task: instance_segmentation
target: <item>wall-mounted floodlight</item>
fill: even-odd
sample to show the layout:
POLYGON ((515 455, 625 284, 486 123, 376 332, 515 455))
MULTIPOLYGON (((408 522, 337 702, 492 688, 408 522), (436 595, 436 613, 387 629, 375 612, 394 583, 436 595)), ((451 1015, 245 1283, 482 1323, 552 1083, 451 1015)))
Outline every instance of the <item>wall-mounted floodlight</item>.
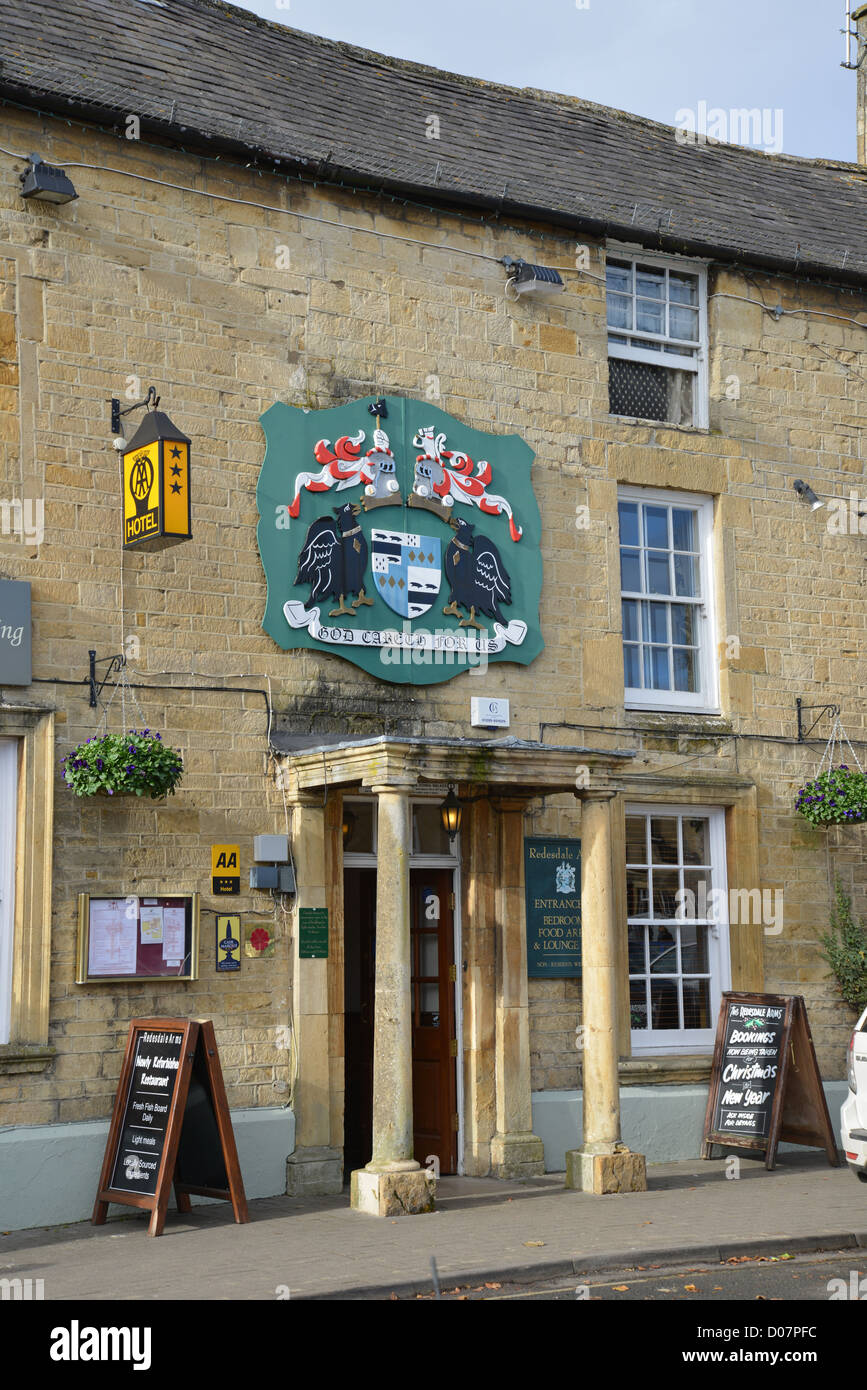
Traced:
POLYGON ((824 503, 818 497, 809 485, 800 479, 796 479, 793 484, 794 489, 804 502, 808 504, 813 512, 823 507, 824 503))
POLYGON ((21 196, 26 199, 33 198, 42 201, 60 204, 76 199, 78 195, 71 181, 62 168, 48 165, 36 154, 30 154, 28 166, 20 176, 21 186, 21 196))
POLYGON ((561 276, 557 271, 549 267, 528 263, 521 259, 516 259, 507 256, 501 259, 510 277, 507 283, 513 288, 515 295, 529 295, 539 298, 549 297, 563 291, 565 286, 561 276))

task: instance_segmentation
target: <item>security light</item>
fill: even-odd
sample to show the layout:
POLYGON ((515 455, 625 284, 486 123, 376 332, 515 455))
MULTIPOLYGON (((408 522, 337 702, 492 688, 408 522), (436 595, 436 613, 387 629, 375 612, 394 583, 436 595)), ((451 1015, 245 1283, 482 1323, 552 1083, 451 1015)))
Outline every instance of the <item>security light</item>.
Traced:
POLYGON ((503 258, 502 263, 510 274, 508 284, 512 286, 516 295, 530 295, 538 298, 549 297, 564 290, 564 283, 558 271, 544 266, 528 263, 521 259, 514 259, 508 256, 503 258))
POLYGON ((20 177, 22 187, 21 196, 26 199, 33 198, 38 200, 60 204, 76 199, 78 195, 71 181, 62 168, 51 166, 43 162, 40 156, 32 153, 29 157, 29 164, 20 177))
POLYGON ((793 484, 794 489, 804 502, 808 504, 813 512, 821 508, 825 505, 817 496, 810 486, 800 479, 796 479, 793 484))

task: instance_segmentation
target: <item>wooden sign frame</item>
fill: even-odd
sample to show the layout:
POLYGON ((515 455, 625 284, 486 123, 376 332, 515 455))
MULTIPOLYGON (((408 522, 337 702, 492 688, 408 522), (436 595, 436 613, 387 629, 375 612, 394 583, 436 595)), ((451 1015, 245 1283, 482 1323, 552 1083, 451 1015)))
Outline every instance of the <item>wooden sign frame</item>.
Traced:
POLYGON ((126 894, 96 894, 82 893, 78 895, 78 924, 75 983, 79 985, 124 984, 150 982, 194 981, 199 977, 200 897, 198 892, 188 893, 126 894), (90 974, 90 958, 92 906, 95 902, 124 904, 124 910, 135 904, 136 971, 119 974, 90 974), (141 956, 156 950, 156 946, 146 946, 141 942, 140 927, 142 909, 152 905, 164 908, 168 906, 183 907, 185 915, 184 954, 179 967, 163 965, 159 951, 161 967, 156 974, 139 967, 141 956))
POLYGON ((92 1225, 104 1225, 110 1202, 152 1211, 148 1234, 157 1237, 163 1230, 170 1191, 174 1186, 179 1213, 191 1211, 190 1195, 202 1195, 231 1202, 236 1223, 248 1223, 249 1216, 212 1021, 158 1017, 131 1020, 92 1217, 92 1225), (181 1034, 180 1059, 171 1096, 154 1193, 130 1192, 111 1187, 130 1098, 138 1037, 143 1033, 181 1034), (190 1086, 197 1054, 210 1092, 227 1183, 226 1188, 199 1185, 194 1182, 184 1182, 177 1170, 179 1149, 190 1086))
POLYGON ((830 1166, 840 1166, 840 1160, 822 1083, 803 997, 727 992, 722 995, 715 1045, 701 1152, 702 1159, 711 1158, 714 1144, 726 1148, 741 1148, 765 1152, 765 1167, 774 1170, 779 1141, 824 1149, 830 1166), (767 1136, 753 1136, 724 1133, 713 1128, 722 1080, 721 1076, 729 1009, 731 1004, 765 1006, 783 1009, 778 1072, 775 1081, 767 1136))

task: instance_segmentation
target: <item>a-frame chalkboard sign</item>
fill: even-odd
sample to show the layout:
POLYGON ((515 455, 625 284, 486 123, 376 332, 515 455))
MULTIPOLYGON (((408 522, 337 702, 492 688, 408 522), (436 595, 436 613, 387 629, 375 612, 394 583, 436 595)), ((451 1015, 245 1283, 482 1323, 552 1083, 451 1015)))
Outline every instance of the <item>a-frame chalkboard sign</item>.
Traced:
POLYGON ((91 1223, 104 1224, 110 1202, 152 1211, 148 1234, 155 1237, 162 1233, 171 1187, 174 1186, 179 1212, 191 1211, 191 1193, 231 1201, 236 1223, 246 1223, 249 1218, 212 1021, 154 1018, 131 1021, 91 1223))
POLYGON ((774 1169, 779 1141, 824 1148, 830 1165, 838 1166, 840 1161, 816 1058, 803 997, 729 992, 722 995, 701 1153, 702 1158, 711 1158, 713 1145, 764 1151, 766 1168, 774 1169))

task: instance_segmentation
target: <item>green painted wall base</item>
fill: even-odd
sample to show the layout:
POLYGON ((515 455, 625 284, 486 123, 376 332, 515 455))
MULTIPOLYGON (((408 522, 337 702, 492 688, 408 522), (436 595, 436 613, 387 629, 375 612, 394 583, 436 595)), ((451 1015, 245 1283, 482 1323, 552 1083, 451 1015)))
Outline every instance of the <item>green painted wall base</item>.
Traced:
MULTIPOLYGON (((660 1163, 699 1158, 708 1092, 707 1085, 623 1086, 620 1091, 622 1138, 629 1149, 645 1156, 647 1163, 660 1163)), ((566 1171, 566 1151, 580 1149, 582 1136, 582 1092, 577 1090, 535 1092, 532 1096, 533 1131, 544 1141, 546 1173, 566 1171)), ((839 1146, 839 1126, 840 1108, 848 1091, 846 1081, 825 1081, 824 1087, 832 1124, 839 1146)), ((780 1144, 778 1152, 793 1151, 801 1146, 780 1144)))
MULTIPOLYGON (((40 1126, 0 1127, 0 1230, 7 1231, 90 1220, 108 1132, 108 1120, 40 1126)), ((295 1118, 292 1110, 277 1107, 235 1109, 231 1115, 247 1199, 283 1194, 286 1189, 286 1160, 294 1148, 295 1118)), ((110 1207, 109 1218, 130 1214, 133 1209, 117 1205, 110 1207)), ((192 1203, 213 1201, 193 1196, 192 1203)), ((174 1208, 174 1197, 169 1198, 169 1211, 174 1208)))

